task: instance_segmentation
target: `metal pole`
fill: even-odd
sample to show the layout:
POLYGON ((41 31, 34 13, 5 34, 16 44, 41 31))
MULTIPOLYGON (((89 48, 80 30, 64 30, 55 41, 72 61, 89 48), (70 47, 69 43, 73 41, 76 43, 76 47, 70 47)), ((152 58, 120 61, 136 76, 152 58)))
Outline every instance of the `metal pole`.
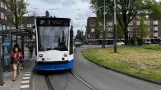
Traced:
MULTIPOLYGON (((0 86, 3 86, 4 84, 4 80, 3 71, 2 67, 3 69, 2 64, 2 59, 3 61, 2 56, 1 48, 2 46, 2 42, 0 42, 0 86)), ((2 40, 1 39, 1 41, 2 41, 2 40)))
POLYGON ((103 38, 103 43, 102 41, 103 45, 102 43, 102 48, 105 48, 105 26, 106 28, 105 24, 106 26, 105 18, 106 20, 105 14, 106 16, 105 9, 105 0, 104 1, 104 25, 103 38))
POLYGON ((82 26, 81 24, 81 44, 82 46, 83 37, 82 26))
POLYGON ((117 35, 116 22, 116 1, 114 0, 114 53, 117 53, 117 35))

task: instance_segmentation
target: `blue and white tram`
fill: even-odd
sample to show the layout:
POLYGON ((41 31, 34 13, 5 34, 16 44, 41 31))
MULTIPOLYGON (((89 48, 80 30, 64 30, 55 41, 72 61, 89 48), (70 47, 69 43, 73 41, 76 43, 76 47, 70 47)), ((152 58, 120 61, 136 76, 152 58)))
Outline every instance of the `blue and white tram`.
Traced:
POLYGON ((35 22, 36 30, 36 53, 37 59, 35 65, 36 70, 40 71, 49 70, 65 70, 73 68, 74 63, 73 52, 74 54, 73 45, 74 41, 73 40, 73 28, 71 19, 67 18, 54 18, 38 17, 40 18, 36 18, 35 22))

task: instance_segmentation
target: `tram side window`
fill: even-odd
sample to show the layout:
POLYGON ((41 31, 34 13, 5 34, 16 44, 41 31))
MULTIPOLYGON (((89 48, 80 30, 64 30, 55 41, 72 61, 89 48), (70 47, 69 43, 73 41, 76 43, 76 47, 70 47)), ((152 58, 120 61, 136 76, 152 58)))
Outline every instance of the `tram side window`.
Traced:
POLYGON ((70 34, 70 48, 69 53, 70 55, 73 54, 73 29, 71 27, 70 34))

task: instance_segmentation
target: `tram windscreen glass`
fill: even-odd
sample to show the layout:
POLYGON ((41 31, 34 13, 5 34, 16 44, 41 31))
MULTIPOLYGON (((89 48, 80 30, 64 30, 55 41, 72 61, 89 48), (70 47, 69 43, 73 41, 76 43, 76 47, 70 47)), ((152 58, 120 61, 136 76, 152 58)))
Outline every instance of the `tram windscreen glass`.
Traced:
POLYGON ((69 27, 59 27, 45 26, 46 27, 42 26, 39 26, 39 31, 38 29, 39 37, 39 51, 47 51, 52 50, 67 51, 68 49, 68 31, 69 27))

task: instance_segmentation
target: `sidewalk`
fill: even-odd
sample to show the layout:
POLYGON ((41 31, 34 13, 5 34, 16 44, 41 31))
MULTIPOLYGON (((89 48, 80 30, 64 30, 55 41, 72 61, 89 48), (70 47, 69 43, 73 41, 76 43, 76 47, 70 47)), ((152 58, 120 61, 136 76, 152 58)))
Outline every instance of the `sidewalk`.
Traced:
MULTIPOLYGON (((4 76, 4 80, 5 84, 2 86, 0 86, 0 90, 22 90, 22 88, 25 88, 25 89, 26 90, 26 88, 28 88, 30 88, 28 87, 30 86, 25 84, 30 82, 28 81, 31 81, 26 79, 31 79, 29 78, 24 77, 27 75, 30 75, 31 76, 34 64, 35 56, 35 55, 32 56, 34 57, 30 60, 25 59, 24 64, 23 62, 24 66, 23 64, 23 69, 21 69, 20 75, 18 79, 16 81, 12 81, 13 74, 13 70, 12 70, 8 72, 3 72, 4 76), (29 73, 31 74, 26 74, 29 73), (26 81, 24 80, 28 80, 26 81)), ((30 89, 28 89, 27 89, 28 90, 30 89)))

